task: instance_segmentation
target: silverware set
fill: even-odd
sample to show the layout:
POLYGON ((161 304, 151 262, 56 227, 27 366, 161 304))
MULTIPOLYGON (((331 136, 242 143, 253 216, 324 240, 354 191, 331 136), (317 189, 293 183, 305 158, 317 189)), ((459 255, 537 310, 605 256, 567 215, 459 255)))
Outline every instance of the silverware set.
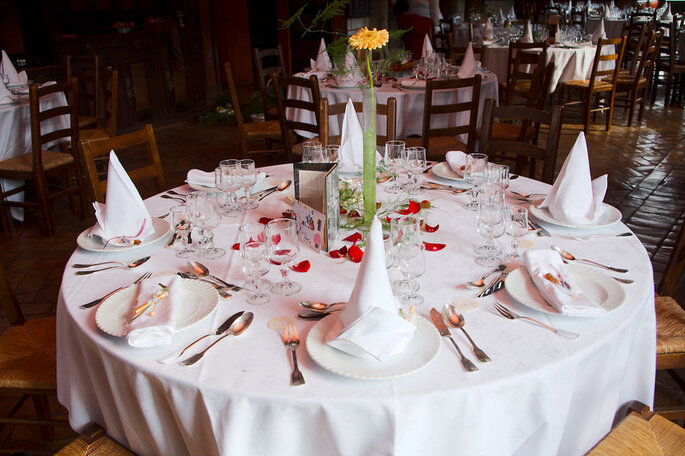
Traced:
MULTIPOLYGON (((81 309, 87 309, 93 307, 118 292, 129 287, 124 285, 124 287, 120 287, 100 298, 80 306, 81 309)), ((151 272, 146 272, 141 276, 133 282, 129 286, 135 285, 146 279, 150 278, 152 274, 151 272)))
POLYGON ((576 339, 580 337, 579 334, 567 331, 553 327, 532 318, 526 316, 520 315, 516 313, 499 302, 495 302, 494 307, 497 312, 502 316, 508 319, 514 320, 519 319, 523 319, 527 321, 531 322, 551 331, 556 334, 562 337, 569 339, 576 339))
POLYGON ((470 188, 455 188, 448 185, 434 183, 432 182, 424 182, 420 188, 426 190, 439 190, 448 191, 454 194, 458 194, 468 192, 472 189, 470 188))
POLYGON ((76 275, 86 275, 106 270, 118 268, 121 269, 133 269, 143 264, 149 260, 151 256, 146 256, 130 263, 127 263, 116 261, 88 264, 75 264, 71 266, 74 268, 81 269, 86 268, 95 267, 107 264, 113 264, 112 266, 108 266, 103 268, 96 269, 82 270, 76 272, 76 275))
POLYGON ((488 284, 482 292, 478 294, 478 298, 487 296, 500 290, 504 286, 504 282, 508 274, 519 266, 521 260, 515 259, 509 263, 505 269, 494 279, 488 284))
POLYGON ((478 371, 478 369, 472 361, 465 356, 457 344, 452 337, 450 332, 443 320, 442 314, 433 307, 430 312, 431 319, 434 325, 437 329, 441 336, 449 338, 452 343, 456 349, 460 357, 461 363, 464 369, 468 372, 478 371))
POLYGON ((251 311, 246 313, 243 313, 234 319, 234 320, 226 330, 224 334, 206 348, 200 352, 191 356, 188 358, 180 362, 180 365, 185 366, 189 366, 198 362, 204 355, 207 351, 226 338, 230 336, 237 336, 243 333, 251 324, 254 318, 254 314, 251 311))

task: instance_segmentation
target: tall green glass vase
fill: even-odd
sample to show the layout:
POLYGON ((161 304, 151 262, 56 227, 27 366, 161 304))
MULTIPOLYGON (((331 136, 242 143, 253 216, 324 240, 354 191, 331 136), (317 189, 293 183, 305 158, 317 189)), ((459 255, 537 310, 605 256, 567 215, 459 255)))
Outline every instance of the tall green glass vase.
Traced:
POLYGON ((375 215, 376 211, 376 109, 375 88, 372 87, 368 88, 362 87, 363 107, 363 155, 364 159, 363 172, 363 192, 364 224, 369 226, 375 215))

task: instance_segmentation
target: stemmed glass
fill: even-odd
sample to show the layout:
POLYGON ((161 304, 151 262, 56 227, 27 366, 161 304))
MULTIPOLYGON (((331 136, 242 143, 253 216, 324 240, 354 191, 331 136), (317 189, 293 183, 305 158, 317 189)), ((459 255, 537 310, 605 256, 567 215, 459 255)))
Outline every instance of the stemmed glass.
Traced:
POLYGON ((407 306, 417 306, 423 304, 425 298, 420 294, 417 293, 420 288, 420 285, 417 279, 423 275, 426 271, 426 263, 423 245, 420 245, 417 253, 408 264, 406 273, 410 280, 410 289, 409 293, 402 295, 400 299, 401 303, 407 306))
POLYGON ((486 185, 492 185, 502 189, 507 189, 510 183, 509 167, 505 165, 497 164, 489 162, 487 164, 487 174, 486 185))
POLYGON ((231 159, 220 161, 219 167, 215 171, 215 182, 217 189, 221 190, 224 201, 220 206, 223 215, 232 216, 238 212, 235 193, 240 186, 240 177, 237 172, 239 160, 231 159))
POLYGON ((221 214, 217 199, 218 193, 194 192, 187 196, 187 200, 191 213, 192 224, 200 230, 200 238, 197 244, 202 248, 198 251, 198 255, 203 258, 212 259, 219 258, 225 254, 225 250, 221 248, 217 248, 214 243, 212 229, 220 223, 221 219, 221 214))
POLYGON ((195 249, 189 247, 188 238, 192 230, 191 213, 187 205, 181 205, 170 208, 172 226, 174 230, 174 236, 182 241, 182 249, 176 253, 176 256, 182 258, 187 258, 191 256, 195 253, 195 249))
POLYGON ((505 220, 505 213, 506 209, 503 203, 498 200, 486 198, 480 201, 478 208, 478 232, 487 240, 481 251, 481 255, 475 259, 476 263, 482 266, 491 267, 495 266, 500 263, 499 255, 502 251, 494 244, 494 239, 504 235, 506 225, 505 220))
POLYGON ((324 162, 323 151, 323 147, 321 142, 315 141, 305 141, 302 145, 302 163, 319 163, 324 162))
POLYGON ((518 249, 519 239, 520 238, 529 233, 528 226, 528 210, 524 207, 515 206, 508 209, 506 223, 507 221, 506 232, 512 238, 511 249, 512 249, 511 256, 513 258, 519 258, 520 256, 518 249))
POLYGON ((472 185, 472 201, 465 206, 466 209, 476 211, 478 207, 478 202, 477 200, 479 188, 485 179, 487 171, 487 155, 479 153, 474 153, 466 155, 466 162, 464 172, 464 178, 468 183, 472 185))
POLYGON ((255 167, 255 163, 253 159, 244 159, 239 161, 239 167, 242 180, 241 184, 244 191, 245 205, 243 206, 247 209, 253 209, 258 207, 258 203, 252 200, 251 187, 256 183, 257 175, 255 167))
POLYGON ((408 194, 415 194, 419 193, 419 179, 421 172, 425 169, 427 164, 426 157, 426 151, 424 147, 417 146, 415 147, 410 147, 406 149, 406 155, 405 166, 408 171, 410 179, 410 183, 408 187, 408 194))
POLYGON ((403 296, 411 296, 415 286, 411 276, 411 265, 421 250, 421 239, 419 226, 419 221, 413 217, 399 217, 391 220, 390 232, 390 236, 393 247, 393 255, 398 268, 402 274, 402 278, 392 282, 393 291, 400 296, 400 301, 404 303, 410 301, 403 296))
POLYGON ((400 171, 404 166, 406 157, 405 142, 400 140, 392 140, 385 143, 385 154, 384 159, 386 164, 393 172, 396 176, 394 182, 385 190, 390 193, 398 193, 402 191, 403 187, 400 181, 400 171))
POLYGON ((288 264, 295 259, 299 252, 299 243, 296 228, 295 221, 287 218, 281 218, 270 221, 266 228, 268 256, 275 263, 280 265, 282 280, 272 285, 271 290, 274 294, 285 296, 291 295, 301 290, 301 285, 288 279, 288 264))
POLYGON ((240 238, 240 251, 243 262, 243 271, 252 279, 245 283, 245 288, 254 292, 245 299, 250 304, 257 305, 266 303, 270 301, 270 296, 262 291, 269 283, 263 276, 267 274, 270 268, 264 224, 244 224, 239 228, 240 238))

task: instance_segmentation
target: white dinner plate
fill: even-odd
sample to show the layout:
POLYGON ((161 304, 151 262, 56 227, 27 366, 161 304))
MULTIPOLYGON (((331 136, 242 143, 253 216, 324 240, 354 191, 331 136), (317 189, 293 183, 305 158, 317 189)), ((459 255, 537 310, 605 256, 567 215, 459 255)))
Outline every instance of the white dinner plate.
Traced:
POLYGON ((197 191, 202 191, 210 193, 217 193, 221 191, 214 186, 208 186, 195 183, 191 183, 187 181, 186 182, 187 184, 192 190, 197 191))
POLYGON ((91 228, 89 228, 80 233, 77 239, 78 246, 88 251, 101 252, 119 252, 140 249, 156 243, 163 239, 171 230, 169 223, 165 220, 156 217, 152 217, 152 224, 155 232, 147 239, 136 245, 115 245, 109 244, 105 246, 100 237, 96 236, 89 237, 88 234, 91 228))
MULTIPOLYGON (((196 324, 211 314, 217 306, 219 297, 218 293, 209 283, 198 280, 178 278, 181 282, 178 288, 178 295, 174 299, 179 305, 177 310, 176 321, 176 332, 196 324)), ((96 313, 96 324, 104 332, 116 337, 126 337, 128 333, 128 327, 133 309, 137 302, 138 291, 140 285, 134 285, 126 288, 116 293, 102 302, 99 306, 96 313)), ((163 299, 158 305, 164 305, 163 299)))
POLYGON ((306 348, 313 360, 323 368, 339 375, 358 379, 377 380, 394 378, 410 374, 424 368, 435 359, 440 349, 440 336, 431 323, 421 316, 415 316, 416 331, 412 340, 404 351, 381 361, 356 357, 327 345, 325 341, 325 336, 335 321, 335 317, 328 317, 321 320, 312 327, 306 339, 306 348))
POLYGON ((591 229, 606 227, 621 221, 622 215, 620 211, 614 207, 603 202, 602 205, 605 210, 604 214, 599 219, 593 223, 588 225, 581 225, 564 222, 557 220, 552 216, 547 208, 540 208, 533 204, 530 205, 529 209, 529 213, 539 220, 555 225, 572 228, 591 229))
MULTIPOLYGON (((574 264, 567 264, 566 267, 581 292, 591 300, 599 305, 608 312, 616 309, 622 305, 626 299, 625 291, 621 285, 610 277, 592 268, 574 264)), ((562 315, 559 311, 550 305, 540 293, 524 267, 519 267, 508 275, 505 281, 505 287, 510 296, 520 303, 532 309, 549 314, 562 315)), ((576 315, 567 315, 572 317, 576 315)))
POLYGON ((465 182, 462 176, 458 174, 454 171, 452 169, 447 162, 440 162, 431 168, 432 173, 439 177, 451 180, 465 182))

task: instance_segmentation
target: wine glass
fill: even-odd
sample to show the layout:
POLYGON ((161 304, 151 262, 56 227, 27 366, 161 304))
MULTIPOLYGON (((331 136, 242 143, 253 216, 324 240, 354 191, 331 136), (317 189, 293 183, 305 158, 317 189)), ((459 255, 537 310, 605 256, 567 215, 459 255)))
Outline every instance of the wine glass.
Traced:
POLYGON ((220 205, 223 215, 230 216, 236 215, 238 211, 236 203, 235 191, 239 188, 240 180, 237 171, 239 160, 233 159, 228 159, 220 161, 218 171, 215 170, 215 182, 217 189, 221 190, 224 202, 220 205))
POLYGON ((221 248, 217 248, 214 243, 212 229, 218 225, 221 221, 221 214, 218 202, 218 193, 198 192, 191 193, 187 196, 187 200, 191 213, 192 224, 200 230, 200 238, 197 243, 201 248, 197 254, 202 258, 213 259, 221 257, 225 254, 225 250, 221 248))
POLYGON ((182 258, 187 258, 191 256, 195 253, 195 249, 189 246, 188 239, 192 230, 191 213, 187 205, 181 205, 170 208, 172 226, 174 231, 174 236, 182 241, 182 249, 176 253, 176 256, 182 258))
POLYGON ((410 281, 410 291, 400 297, 400 302, 407 307, 421 305, 424 301, 424 297, 417 292, 420 288, 420 285, 417 279, 423 275, 426 271, 426 263, 423 245, 420 245, 416 254, 411 261, 406 264, 406 274, 410 281))
POLYGON ((504 205, 496 201, 485 200, 480 202, 478 209, 479 216, 478 221, 478 231, 486 240, 482 254, 475 259, 477 264, 487 267, 493 267, 501 263, 499 256, 501 252, 495 245, 494 240, 504 234, 506 224, 504 219, 505 209, 504 205))
POLYGON ((511 256, 513 258, 519 258, 520 256, 518 249, 519 239, 529 233, 528 226, 528 211, 526 207, 515 206, 508 209, 507 214, 507 221, 506 232, 512 239, 511 247, 512 251, 511 256))
POLYGON ((472 185, 472 201, 465 206, 466 209, 476 211, 478 207, 478 202, 477 200, 479 188, 486 177, 487 173, 487 155, 479 153, 474 153, 466 155, 466 162, 464 172, 464 178, 468 183, 472 185))
POLYGON ((392 282, 392 287, 394 292, 401 297, 412 293, 413 283, 410 274, 411 263, 419 253, 421 249, 420 225, 418 220, 411 216, 395 218, 391 220, 390 229, 390 236, 393 247, 393 256, 396 264, 402 275, 400 279, 392 282))
POLYGON ((323 147, 321 142, 315 141, 305 141, 302 145, 302 163, 320 163, 324 161, 323 156, 323 147))
POLYGON ((410 183, 408 187, 408 194, 416 194, 420 192, 419 185, 419 176, 426 167, 427 162, 426 159, 426 151, 424 147, 417 146, 413 147, 406 148, 406 155, 405 166, 408 171, 410 179, 410 183))
POLYGON ((280 265, 282 280, 272 285, 271 290, 274 294, 285 296, 291 295, 301 290, 301 285, 288 279, 288 264, 299 254, 299 244, 295 221, 287 218, 281 218, 270 221, 266 228, 268 256, 275 263, 280 265))
POLYGON ((488 162, 487 165, 487 172, 486 185, 495 186, 499 188, 504 189, 508 188, 510 182, 509 171, 509 166, 488 162))
POLYGON ((405 146, 405 142, 400 140, 392 140, 385 143, 385 152, 384 161, 396 176, 394 182, 385 190, 390 193, 398 193, 402 191, 403 186, 400 182, 400 171, 404 166, 406 155, 405 146))
POLYGON ((270 284, 263 276, 267 274, 270 268, 270 262, 268 256, 268 251, 266 241, 265 228, 263 224, 244 224, 239 228, 240 238, 240 251, 243 263, 242 267, 244 272, 252 279, 245 283, 245 288, 254 292, 245 299, 250 304, 257 305, 266 303, 270 301, 270 296, 262 291, 270 284))
POLYGON ((240 172, 242 179, 241 185, 244 190, 245 206, 246 209, 254 209, 258 207, 258 203, 252 199, 251 188, 256 182, 257 178, 257 175, 255 167, 255 163, 253 159, 244 159, 239 161, 240 172))

